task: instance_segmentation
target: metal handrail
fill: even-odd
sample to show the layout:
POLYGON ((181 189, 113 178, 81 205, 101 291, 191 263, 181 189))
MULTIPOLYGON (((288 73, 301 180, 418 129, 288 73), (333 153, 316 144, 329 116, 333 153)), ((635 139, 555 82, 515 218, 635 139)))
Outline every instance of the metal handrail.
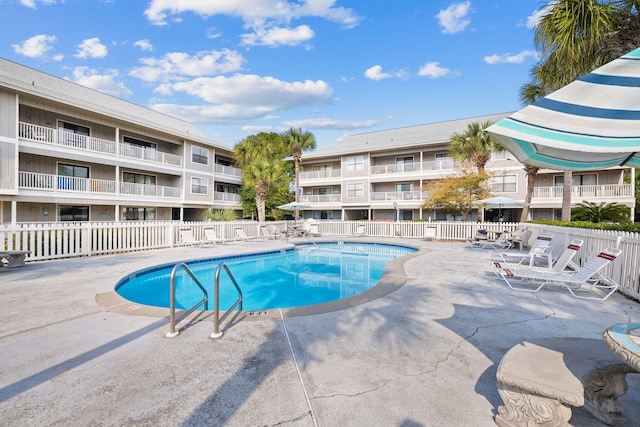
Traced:
POLYGON ((175 337, 181 332, 176 329, 176 324, 194 311, 199 307, 204 304, 204 309, 208 311, 208 294, 206 290, 185 263, 181 263, 175 265, 171 273, 170 280, 170 331, 165 334, 166 337, 175 337), (203 299, 176 319, 175 310, 175 277, 179 268, 183 268, 185 272, 189 275, 198 287, 203 291, 204 297, 203 299))
POLYGON ((243 297, 242 292, 237 282, 228 267, 223 261, 218 266, 215 273, 214 290, 214 330, 210 337, 213 338, 220 338, 224 333, 219 331, 219 323, 222 321, 233 312, 234 308, 239 305, 239 310, 242 311, 242 303, 243 297), (220 274, 223 268, 231 280, 239 294, 238 298, 220 319, 219 314, 219 282, 220 274))

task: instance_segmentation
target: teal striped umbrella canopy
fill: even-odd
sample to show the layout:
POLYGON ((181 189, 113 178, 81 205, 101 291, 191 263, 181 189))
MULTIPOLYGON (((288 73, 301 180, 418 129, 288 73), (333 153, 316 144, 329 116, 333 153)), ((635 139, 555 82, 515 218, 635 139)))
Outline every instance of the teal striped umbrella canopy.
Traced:
POLYGON ((600 169, 621 165, 640 167, 640 48, 629 53, 603 66, 487 128, 487 132, 502 146, 516 156, 519 161, 529 165, 558 170, 583 170, 600 169))

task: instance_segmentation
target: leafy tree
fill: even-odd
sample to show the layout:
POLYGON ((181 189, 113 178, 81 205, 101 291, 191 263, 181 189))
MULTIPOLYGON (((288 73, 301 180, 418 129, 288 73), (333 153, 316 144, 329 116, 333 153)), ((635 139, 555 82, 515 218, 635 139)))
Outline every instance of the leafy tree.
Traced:
POLYGON ((204 215, 205 219, 212 221, 233 221, 237 219, 237 215, 235 210, 229 208, 227 209, 217 209, 209 208, 204 211, 204 215))
POLYGON ((282 137, 284 145, 284 151, 292 156, 295 170, 295 201, 299 202, 299 175, 300 165, 302 161, 302 152, 316 149, 316 141, 314 135, 309 132, 304 132, 299 128, 290 128, 287 132, 283 133, 282 137))
POLYGON ((608 222, 624 223, 629 221, 630 213, 630 209, 623 205, 616 203, 609 203, 603 202, 599 203, 584 201, 576 205, 572 210, 571 221, 589 221, 593 223, 608 222))
POLYGON ((477 168, 478 172, 483 173, 493 151, 501 151, 503 150, 488 133, 483 131, 493 123, 488 121, 482 123, 476 122, 469 124, 463 133, 455 133, 451 136, 449 150, 451 156, 455 159, 472 163, 477 168))
POLYGON ((436 209, 455 216, 462 216, 468 221, 470 211, 478 208, 473 203, 474 201, 490 197, 491 196, 490 183, 490 175, 484 172, 475 172, 464 169, 460 175, 446 178, 439 180, 430 180, 422 189, 426 194, 422 207, 426 209, 436 209))
POLYGON ((266 199, 272 186, 284 178, 283 176, 280 165, 267 159, 259 159, 246 166, 243 170, 243 177, 244 185, 253 187, 255 194, 255 198, 259 222, 264 222, 266 214, 266 199))

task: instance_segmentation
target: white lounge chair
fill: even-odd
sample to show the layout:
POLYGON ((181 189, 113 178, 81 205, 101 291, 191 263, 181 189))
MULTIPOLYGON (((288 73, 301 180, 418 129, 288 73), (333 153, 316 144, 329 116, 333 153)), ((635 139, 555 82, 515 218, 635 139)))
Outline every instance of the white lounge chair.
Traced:
POLYGON ((478 248, 489 240, 488 237, 488 231, 485 229, 480 229, 478 230, 477 230, 474 237, 472 238, 466 239, 466 243, 472 247, 477 248, 478 248))
POLYGON ((273 224, 270 224, 265 226, 261 226, 261 235, 267 239, 273 240, 277 240, 286 238, 286 234, 279 230, 277 226, 273 224))
POLYGON ((619 286, 615 281, 601 274, 602 270, 622 252, 619 248, 608 248, 600 253, 586 264, 574 272, 570 273, 554 271, 545 271, 528 268, 518 269, 503 268, 495 270, 496 276, 502 279, 511 289, 529 292, 537 292, 545 286, 558 286, 566 288, 576 298, 599 300, 606 300, 619 286), (598 297, 577 294, 585 292, 590 295, 592 290, 598 290, 604 292, 604 296, 598 297), (516 286, 526 284, 533 285, 529 288, 516 286))
POLYGON ((204 246, 210 244, 216 245, 219 244, 224 244, 225 240, 226 239, 218 237, 216 232, 214 228, 209 227, 205 227, 204 230, 204 239, 200 242, 200 246, 204 246))
MULTIPOLYGON (((540 266, 541 267, 533 266, 529 266, 529 268, 536 270, 562 272, 566 272, 567 268, 571 266, 571 262, 576 253, 579 251, 583 243, 583 239, 575 239, 570 242, 561 255, 554 261, 552 265, 540 266)), ((493 261, 493 270, 485 272, 485 275, 490 276, 497 276, 495 269, 510 268, 510 266, 517 266, 517 268, 525 268, 530 264, 511 264, 499 261, 493 261)), ((573 268, 575 271, 577 268, 573 268)))
POLYGON ((198 245, 201 243, 194 237, 192 229, 189 227, 182 227, 180 228, 179 229, 179 235, 180 243, 181 245, 192 246, 198 245))
POLYGON ((481 240, 476 244, 472 244, 473 247, 484 249, 507 249, 511 248, 512 244, 509 238, 509 232, 503 232, 494 240, 488 239, 483 241, 481 240))
POLYGON ((236 237, 236 239, 248 242, 254 240, 256 239, 252 237, 249 237, 246 233, 243 228, 239 227, 235 227, 237 228, 234 228, 234 233, 236 237))
POLYGON ((366 224, 357 224, 356 230, 353 234, 354 237, 364 237, 366 234, 366 224))
POLYGON ((538 259, 542 259, 546 261, 548 267, 550 268, 552 264, 552 235, 548 233, 540 233, 532 245, 529 251, 525 253, 504 252, 498 251, 491 254, 491 260, 502 263, 521 264, 519 265, 528 264, 533 267, 538 259))

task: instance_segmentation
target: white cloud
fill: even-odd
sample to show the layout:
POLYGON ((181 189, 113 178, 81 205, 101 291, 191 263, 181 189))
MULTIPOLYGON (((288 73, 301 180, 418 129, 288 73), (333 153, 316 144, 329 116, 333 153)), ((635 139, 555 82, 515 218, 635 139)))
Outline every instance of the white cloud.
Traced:
POLYGON ((335 0, 307 0, 300 2, 291 2, 284 0, 226 0, 210 1, 188 0, 179 1, 171 0, 152 0, 144 13, 147 18, 152 24, 165 25, 168 17, 185 13, 193 13, 204 18, 216 15, 227 15, 241 18, 245 23, 253 23, 266 20, 280 22, 288 22, 293 19, 305 17, 317 17, 340 23, 347 28, 356 27, 361 19, 351 9, 340 7, 335 7, 335 0))
POLYGON ((394 77, 403 78, 407 77, 407 73, 406 70, 402 70, 391 72, 383 72, 381 65, 375 65, 365 70, 364 75, 368 78, 376 81, 380 80, 394 77))
POLYGON ((428 62, 423 65, 418 71, 418 75, 423 76, 429 76, 427 77, 437 78, 445 76, 451 73, 450 69, 443 67, 441 67, 439 62, 435 62, 431 61, 433 62, 428 62))
POLYGON ((37 4, 38 2, 46 5, 56 4, 56 0, 38 0, 40 1, 34 0, 19 0, 19 3, 24 6, 29 8, 36 9, 37 8, 37 4))
POLYGON ((379 121, 373 120, 354 121, 344 120, 340 120, 325 118, 313 118, 311 119, 307 119, 283 121, 283 125, 289 127, 309 129, 324 129, 337 130, 352 129, 369 128, 377 125, 379 121))
POLYGON ((119 76, 117 70, 109 70, 104 74, 100 74, 95 70, 90 69, 87 67, 75 67, 72 73, 72 77, 68 79, 81 85, 109 94, 114 96, 129 97, 132 93, 122 82, 118 82, 117 79, 119 76))
POLYGON ((169 87, 172 92, 183 92, 201 99, 210 104, 185 106, 166 104, 155 104, 153 108, 164 113, 172 114, 190 121, 205 122, 224 122, 263 118, 273 111, 292 109, 301 106, 326 102, 330 100, 333 92, 330 86, 323 81, 286 82, 270 77, 263 77, 255 75, 243 75, 239 74, 230 77, 220 76, 209 78, 197 78, 191 81, 178 82, 165 85, 164 90, 169 87))
POLYGON ((436 17, 440 26, 442 27, 442 33, 447 34, 453 34, 464 30, 471 22, 468 16, 471 6, 471 1, 466 1, 461 3, 454 3, 446 9, 440 10, 436 17))
POLYGON ((192 56, 182 52, 172 52, 168 53, 163 57, 158 59, 154 58, 144 58, 139 61, 145 66, 134 68, 129 74, 133 76, 148 82, 180 79, 184 77, 196 77, 226 73, 237 71, 241 69, 244 58, 238 52, 227 49, 223 49, 219 51, 214 50, 199 52, 192 56))
POLYGON ((555 1, 546 5, 540 9, 535 10, 531 15, 527 17, 526 27, 530 29, 535 28, 542 17, 549 13, 551 9, 554 5, 555 1))
POLYGON ((43 57, 48 51, 52 49, 52 44, 57 41, 56 37, 52 35, 48 35, 41 34, 32 37, 18 44, 13 44, 12 47, 16 53, 18 53, 28 57, 35 58, 43 57))
POLYGON ((207 31, 206 37, 209 39, 214 39, 218 38, 223 34, 214 27, 210 27, 212 28, 208 28, 207 31))
POLYGON ((142 39, 135 42, 134 42, 133 46, 135 47, 139 47, 141 50, 146 51, 151 51, 153 50, 153 46, 150 42, 150 41, 146 39, 142 39))
POLYGON ((496 54, 484 57, 484 61, 489 64, 512 63, 522 63, 526 58, 530 57, 538 59, 538 54, 536 51, 526 50, 514 55, 508 54, 504 54, 500 55, 496 54))
POLYGON ((91 38, 83 41, 78 47, 78 51, 75 57, 80 58, 104 58, 108 52, 107 47, 100 42, 99 38, 91 38))
POLYGON ((282 45, 294 46, 311 39, 314 35, 313 29, 306 25, 301 25, 295 28, 272 27, 268 29, 261 27, 255 27, 253 33, 245 34, 241 35, 242 45, 261 45, 275 47, 282 45))

